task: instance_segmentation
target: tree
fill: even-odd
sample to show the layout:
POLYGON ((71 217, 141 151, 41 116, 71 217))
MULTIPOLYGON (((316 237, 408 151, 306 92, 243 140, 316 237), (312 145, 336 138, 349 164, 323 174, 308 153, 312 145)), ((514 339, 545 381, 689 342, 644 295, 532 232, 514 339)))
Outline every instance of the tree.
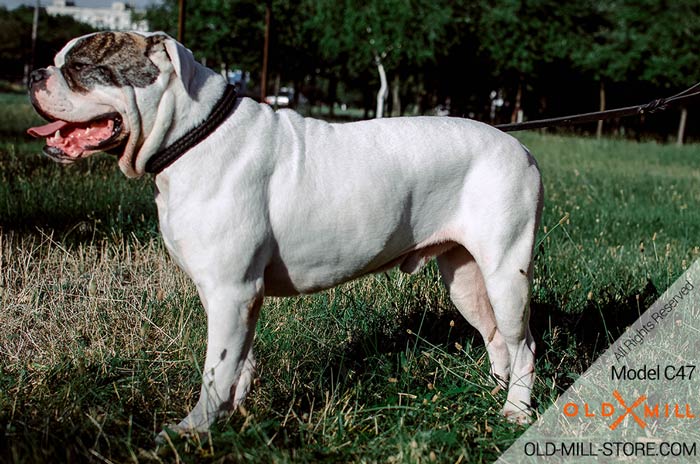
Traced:
POLYGON ((579 4, 575 2, 561 2, 554 0, 499 0, 481 2, 478 10, 477 27, 482 52, 489 58, 494 72, 508 86, 516 88, 514 106, 510 122, 515 122, 522 108, 523 94, 528 80, 533 80, 541 74, 543 68, 557 60, 566 60, 576 39, 572 32, 576 30, 576 21, 581 17, 579 4))
MULTIPOLYGON (((196 57, 212 68, 219 66, 228 70, 233 66, 256 72, 260 66, 260 57, 262 53, 262 40, 264 28, 264 4, 250 0, 189 0, 187 12, 187 40, 185 45, 190 48, 196 57)), ((161 4, 149 7, 145 16, 153 30, 161 30, 175 37, 177 29, 178 0, 166 0, 161 4)))
MULTIPOLYGON (((606 108, 606 82, 623 82, 634 75, 638 75, 642 60, 642 54, 648 50, 647 35, 636 26, 639 22, 640 12, 635 11, 638 5, 631 9, 622 4, 598 2, 592 1, 589 6, 595 19, 586 23, 589 27, 582 36, 584 40, 581 47, 574 50, 572 54, 575 67, 591 75, 599 85, 599 109, 603 112, 606 108)), ((603 120, 597 123, 596 137, 601 138, 603 127, 603 120)))
MULTIPOLYGON (((632 1, 610 3, 590 2, 596 19, 588 23, 596 26, 586 32, 589 40, 573 53, 575 66, 591 75, 600 84, 600 109, 605 110, 606 82, 623 82, 640 81, 656 88, 679 90, 700 79, 700 59, 696 52, 694 43, 700 32, 700 4, 693 0, 681 0, 668 3, 651 0, 630 0, 632 1)), ((687 110, 683 108, 678 140, 682 140, 687 110)), ((602 121, 598 123, 597 136, 602 135, 602 121)))
MULTIPOLYGON (((34 8, 25 6, 10 11, 0 6, 0 61, 1 77, 10 80, 21 80, 24 74, 24 66, 31 62, 31 36, 34 8)), ((75 21, 73 18, 65 16, 50 16, 42 8, 39 15, 38 34, 34 67, 44 67, 52 63, 55 54, 72 38, 89 33, 96 30, 89 25, 75 21)))
MULTIPOLYGON (((657 4, 647 1, 645 6, 650 14, 646 18, 653 18, 647 26, 647 33, 651 39, 649 43, 650 55, 645 64, 641 77, 645 80, 658 86, 676 91, 683 89, 700 80, 700 58, 697 53, 696 41, 700 34, 700 4, 695 0, 676 0, 667 4, 657 4)), ((686 122, 688 114, 687 107, 682 107, 680 116, 677 139, 678 146, 683 144, 686 122)))
MULTIPOLYGON (((386 69, 396 72, 401 63, 421 64, 434 60, 440 43, 443 39, 447 25, 451 19, 450 1, 442 0, 437 1, 421 0, 370 0, 363 2, 352 0, 345 0, 340 8, 336 0, 319 0, 314 3, 311 25, 316 32, 321 56, 327 60, 334 61, 341 57, 347 57, 347 71, 352 74, 361 74, 368 66, 375 66, 381 83, 385 82, 378 93, 376 116, 381 118, 386 94, 386 69)), ((394 77, 394 86, 400 85, 400 78, 394 77)))
POLYGON ((310 13, 310 2, 297 2, 289 0, 273 0, 271 5, 272 15, 270 46, 270 65, 271 71, 277 74, 279 81, 284 75, 284 82, 292 81, 294 89, 294 98, 292 105, 297 106, 302 84, 307 76, 313 74, 319 65, 318 52, 307 19, 310 13))

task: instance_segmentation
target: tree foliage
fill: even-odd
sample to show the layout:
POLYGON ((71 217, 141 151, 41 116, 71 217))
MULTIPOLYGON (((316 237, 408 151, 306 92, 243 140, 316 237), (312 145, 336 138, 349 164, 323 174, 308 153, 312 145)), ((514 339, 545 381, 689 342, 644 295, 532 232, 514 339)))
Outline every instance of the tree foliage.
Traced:
MULTIPOLYGON (((250 72, 255 81, 261 69, 265 26, 265 6, 269 4, 272 14, 269 57, 270 80, 293 86, 307 95, 324 96, 329 103, 340 99, 371 108, 379 82, 377 59, 382 62, 395 104, 400 99, 422 112, 451 101, 451 113, 488 119, 491 91, 500 91, 512 109, 516 95, 523 94, 522 105, 530 118, 562 107, 584 111, 594 108, 601 82, 614 93, 625 92, 627 98, 644 101, 651 92, 663 96, 700 80, 700 56, 695 49, 695 38, 700 35, 700 3, 696 0, 663 1, 645 0, 560 2, 555 0, 271 0, 188 0, 186 44, 200 61, 213 68, 239 68, 250 72)), ((10 11, 0 8, 0 58, 5 79, 20 76, 30 53, 31 7, 10 11)), ((45 64, 68 39, 91 29, 66 18, 50 18, 42 12, 38 64, 45 64)), ((153 29, 176 35, 178 0, 165 0, 149 9, 146 16, 153 29)))
MULTIPOLYGON (((235 67, 255 71, 259 69, 262 52, 262 43, 264 31, 264 5, 253 0, 188 0, 187 5, 186 32, 185 45, 192 50, 195 56, 212 67, 222 66, 230 68, 235 67)), ((163 31, 177 38, 178 0, 166 0, 147 11, 146 18, 152 30, 163 31)))
POLYGON ((311 15, 308 24, 318 42, 320 54, 325 60, 333 60, 337 57, 345 57, 349 60, 348 69, 355 74, 363 72, 368 66, 373 66, 378 55, 388 68, 394 68, 404 62, 419 66, 425 63, 434 61, 438 50, 446 40, 445 33, 452 16, 451 2, 443 0, 434 1, 426 0, 370 0, 366 1, 346 0, 340 3, 336 0, 319 0, 312 2, 311 15))
POLYGON ((661 2, 653 0, 628 0, 624 2, 607 2, 591 1, 580 4, 587 15, 586 21, 578 24, 582 39, 580 46, 571 48, 571 66, 588 73, 596 80, 619 82, 636 80, 660 87, 677 86, 684 87, 700 78, 700 57, 696 52, 695 41, 700 33, 700 3, 694 0, 682 0, 671 2, 661 2))
MULTIPOLYGON (((25 65, 30 65, 32 57, 32 45, 31 36, 34 8, 23 6, 10 11, 0 6, 0 78, 8 80, 18 80, 23 77, 25 65)), ((94 31, 92 27, 66 16, 49 16, 43 8, 39 13, 38 34, 34 67, 44 67, 53 62, 54 55, 72 38, 94 31)))

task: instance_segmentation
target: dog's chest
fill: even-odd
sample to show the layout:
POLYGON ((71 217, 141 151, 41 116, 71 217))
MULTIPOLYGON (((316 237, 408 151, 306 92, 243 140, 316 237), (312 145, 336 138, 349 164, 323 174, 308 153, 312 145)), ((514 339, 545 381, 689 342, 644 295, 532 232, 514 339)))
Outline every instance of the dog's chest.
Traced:
POLYGON ((156 183, 155 201, 157 207, 159 223, 159 227, 163 241, 170 254, 176 261, 178 265, 182 267, 183 263, 178 258, 178 253, 175 247, 175 243, 173 230, 169 222, 168 207, 167 208, 168 194, 168 183, 156 183))

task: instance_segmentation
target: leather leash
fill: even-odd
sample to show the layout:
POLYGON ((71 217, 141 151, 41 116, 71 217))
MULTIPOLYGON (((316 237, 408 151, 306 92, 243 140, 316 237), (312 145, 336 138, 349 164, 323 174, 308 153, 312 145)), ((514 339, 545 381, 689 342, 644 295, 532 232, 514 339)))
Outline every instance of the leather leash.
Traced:
POLYGON ((683 91, 670 97, 658 99, 652 101, 646 104, 595 112, 552 118, 515 123, 495 125, 495 127, 505 132, 571 125, 624 117, 646 114, 663 111, 674 106, 679 106, 682 102, 695 98, 700 97, 700 81, 694 85, 683 91))

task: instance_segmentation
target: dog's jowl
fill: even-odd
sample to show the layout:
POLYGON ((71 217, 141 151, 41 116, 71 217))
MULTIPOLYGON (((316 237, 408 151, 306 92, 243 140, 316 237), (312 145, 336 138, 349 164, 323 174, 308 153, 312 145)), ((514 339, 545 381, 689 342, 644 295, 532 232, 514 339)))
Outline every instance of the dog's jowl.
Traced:
POLYGON ((59 162, 69 163, 103 150, 118 155, 119 168, 130 178, 154 172, 160 228, 169 254, 195 282, 208 317, 208 342, 199 401, 189 415, 175 427, 179 432, 204 431, 221 415, 240 405, 249 390, 256 366, 251 343, 264 296, 289 296, 323 290, 363 275, 396 266, 410 273, 435 256, 455 307, 483 335, 494 376, 508 391, 503 414, 513 421, 526 422, 530 419, 530 399, 534 378, 534 343, 528 325, 533 246, 542 206, 542 187, 537 164, 525 148, 513 138, 485 124, 458 118, 430 117, 395 118, 340 124, 305 118, 290 110, 277 111, 248 98, 237 98, 222 76, 198 64, 187 49, 164 34, 98 33, 74 39, 55 57, 55 65, 32 73, 29 95, 37 111, 50 122, 29 132, 46 140, 45 153, 59 162))

